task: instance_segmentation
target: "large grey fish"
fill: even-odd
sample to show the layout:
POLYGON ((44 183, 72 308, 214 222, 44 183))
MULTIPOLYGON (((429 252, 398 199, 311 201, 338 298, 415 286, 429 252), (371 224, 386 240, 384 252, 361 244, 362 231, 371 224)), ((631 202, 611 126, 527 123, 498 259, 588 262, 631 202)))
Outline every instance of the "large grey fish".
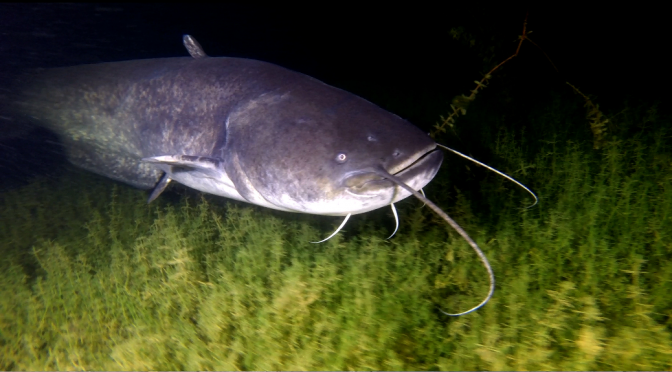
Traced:
POLYGON ((192 57, 137 60, 49 69, 35 75, 22 85, 23 97, 18 104, 23 114, 58 134, 72 163, 87 170, 141 188, 156 188, 150 199, 156 198, 170 179, 197 190, 284 211, 343 216, 371 211, 409 197, 409 192, 377 174, 373 169, 383 169, 416 190, 425 186, 437 173, 443 158, 434 141, 425 133, 406 121, 355 95, 328 85, 308 76, 265 62, 240 58, 208 57, 190 36, 183 38, 192 57))
POLYGON ((393 204, 413 194, 446 219, 475 249, 490 274, 490 290, 485 300, 471 310, 456 315, 468 313, 484 305, 494 292, 494 277, 485 257, 476 244, 452 219, 417 191, 430 182, 439 170, 443 157, 435 142, 425 133, 405 120, 359 97, 305 75, 265 62, 240 58, 208 57, 194 39, 185 34, 184 43, 192 57, 152 59, 87 65, 43 70, 22 79, 13 106, 15 113, 51 130, 59 136, 72 163, 87 170, 140 188, 153 189, 149 201, 157 197, 171 180, 201 191, 284 211, 340 216, 362 213, 393 204))

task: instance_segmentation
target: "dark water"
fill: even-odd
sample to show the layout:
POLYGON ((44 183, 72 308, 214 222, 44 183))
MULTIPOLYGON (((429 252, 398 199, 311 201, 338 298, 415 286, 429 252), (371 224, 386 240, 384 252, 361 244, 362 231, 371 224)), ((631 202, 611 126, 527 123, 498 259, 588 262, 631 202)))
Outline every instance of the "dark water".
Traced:
MULTIPOLYGON (((108 4, 0 4, 0 78, 25 69, 187 55, 180 40, 183 34, 192 34, 210 55, 261 59, 302 72, 362 96, 429 131, 440 115, 448 112, 450 99, 473 88, 473 82, 496 63, 512 55, 528 8, 474 9, 411 7, 360 8, 330 5, 306 7, 234 5, 108 4), (459 41, 452 38, 451 29, 461 27, 471 36, 459 41), (475 40, 472 47, 464 40, 475 40)), ((501 110, 502 115, 519 115, 519 127, 525 127, 525 117, 533 106, 547 99, 547 91, 567 91, 563 81, 569 80, 585 92, 599 97, 603 105, 619 104, 629 95, 663 98, 670 96, 662 88, 669 79, 664 58, 666 33, 656 11, 618 10, 588 13, 571 9, 530 9, 528 29, 534 31, 530 36, 552 60, 560 72, 556 72, 543 53, 530 44, 524 45, 520 57, 509 63, 495 75, 484 102, 491 111, 501 110)), ((0 172, 4 173, 0 186, 6 187, 28 181, 31 175, 58 170, 64 159, 55 138, 45 131, 16 130, 17 125, 4 121, 0 127, 0 172)), ((476 142, 475 138, 490 130, 471 123, 462 136, 444 138, 452 145, 465 150, 476 142)), ((12 92, 0 85, 0 96, 11 96, 12 92)))

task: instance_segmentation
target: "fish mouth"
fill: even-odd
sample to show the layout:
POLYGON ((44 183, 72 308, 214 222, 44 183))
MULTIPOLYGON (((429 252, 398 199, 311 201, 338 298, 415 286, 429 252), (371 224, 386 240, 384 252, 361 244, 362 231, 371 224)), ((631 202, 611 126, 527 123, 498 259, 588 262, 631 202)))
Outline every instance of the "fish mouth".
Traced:
POLYGON ((346 190, 349 194, 360 197, 372 197, 379 196, 382 191, 395 188, 397 184, 381 176, 380 173, 388 173, 415 189, 419 189, 423 187, 432 180, 438 171, 443 159, 443 153, 433 145, 424 151, 418 152, 416 156, 411 157, 389 169, 385 169, 381 166, 378 171, 370 170, 364 170, 348 178, 345 183, 346 190))

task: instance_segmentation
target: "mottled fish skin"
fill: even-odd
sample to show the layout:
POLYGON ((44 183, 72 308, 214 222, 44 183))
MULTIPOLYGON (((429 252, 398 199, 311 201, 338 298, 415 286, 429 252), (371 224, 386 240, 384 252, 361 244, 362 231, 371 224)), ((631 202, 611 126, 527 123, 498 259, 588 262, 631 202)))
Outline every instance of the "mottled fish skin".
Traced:
POLYGON ((171 180, 202 191, 281 210, 330 215, 367 212, 407 197, 411 194, 371 171, 374 167, 393 174, 416 190, 426 185, 437 173, 443 158, 430 137, 408 122, 359 97, 305 75, 265 62, 240 58, 208 57, 194 39, 186 34, 184 42, 191 57, 154 59, 107 63, 44 70, 24 78, 14 106, 20 114, 58 134, 72 163, 85 169, 140 188, 156 188, 151 197, 156 198, 171 180))

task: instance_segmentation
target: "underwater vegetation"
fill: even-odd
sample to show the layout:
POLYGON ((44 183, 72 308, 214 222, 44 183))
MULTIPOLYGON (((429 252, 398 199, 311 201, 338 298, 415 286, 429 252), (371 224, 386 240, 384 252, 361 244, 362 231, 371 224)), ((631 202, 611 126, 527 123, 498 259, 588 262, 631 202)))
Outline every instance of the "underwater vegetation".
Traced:
MULTIPOLYGON (((278 212, 216 198, 182 196, 146 205, 146 193, 84 173, 71 172, 59 178, 44 178, 0 194, 0 370, 151 370, 172 369, 338 370, 345 369, 414 370, 436 369, 537 370, 668 370, 672 368, 672 152, 669 119, 656 114, 655 106, 629 107, 610 121, 608 134, 596 150, 582 104, 558 97, 532 115, 527 132, 498 129, 483 137, 492 155, 490 164, 528 184, 541 198, 538 206, 529 210, 525 193, 497 175, 475 176, 458 160, 449 161, 425 191, 473 237, 490 260, 497 279, 495 295, 485 307, 464 317, 448 317, 439 312, 466 309, 478 302, 487 290, 487 275, 471 248, 437 216, 414 200, 399 204, 402 227, 393 239, 386 241, 391 223, 380 213, 354 218, 343 233, 320 245, 309 243, 333 229, 334 219, 278 212)), ((483 120, 476 107, 473 120, 483 120)))

